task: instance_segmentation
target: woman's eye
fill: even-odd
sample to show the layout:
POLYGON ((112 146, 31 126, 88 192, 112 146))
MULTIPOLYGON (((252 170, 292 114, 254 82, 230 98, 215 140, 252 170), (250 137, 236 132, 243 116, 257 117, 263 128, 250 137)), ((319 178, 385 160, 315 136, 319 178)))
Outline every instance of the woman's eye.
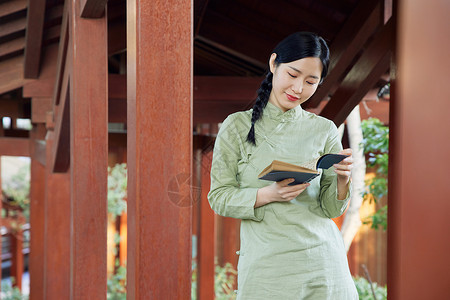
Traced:
POLYGON ((294 78, 298 77, 288 72, 289 76, 293 78, 294 78))
POLYGON ((308 84, 311 85, 315 85, 316 83, 315 82, 311 82, 307 81, 308 84))

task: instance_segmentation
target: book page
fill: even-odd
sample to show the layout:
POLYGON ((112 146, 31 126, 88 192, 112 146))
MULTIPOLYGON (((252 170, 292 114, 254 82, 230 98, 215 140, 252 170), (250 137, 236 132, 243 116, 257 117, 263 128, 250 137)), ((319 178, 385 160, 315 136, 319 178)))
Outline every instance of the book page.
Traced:
POLYGON ((320 158, 321 157, 314 159, 305 163, 299 165, 305 168, 307 168, 313 170, 318 170, 316 169, 317 163, 317 162, 320 158))

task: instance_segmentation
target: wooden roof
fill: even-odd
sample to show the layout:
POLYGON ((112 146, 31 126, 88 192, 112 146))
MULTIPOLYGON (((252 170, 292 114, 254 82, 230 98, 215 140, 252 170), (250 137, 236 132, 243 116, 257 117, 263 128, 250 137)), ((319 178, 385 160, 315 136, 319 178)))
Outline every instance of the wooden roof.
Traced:
MULTIPOLYGON (((353 107, 361 101, 369 91, 378 88, 387 83, 393 40, 393 25, 388 21, 392 10, 390 1, 366 0, 286 0, 280 1, 262 0, 194 0, 194 123, 218 122, 231 112, 250 106, 262 76, 266 70, 267 60, 276 43, 294 31, 315 31, 327 40, 331 49, 331 70, 326 80, 306 106, 310 108, 323 107, 321 114, 333 120, 338 124, 342 123, 353 107), (326 105, 319 103, 330 98, 326 105)), ((64 14, 64 0, 8 0, 0 3, 0 117, 29 118, 35 123, 47 123, 46 112, 51 111, 59 80, 61 64, 58 60, 58 55, 68 44, 64 37, 68 29, 64 14)), ((126 0, 111 0, 107 2, 108 25, 108 42, 110 82, 110 121, 125 122, 126 70, 126 0)), ((15 129, 4 130, 0 127, 0 136, 28 137, 28 133, 15 129)), ((85 9, 86 18, 105 13, 94 8, 85 9)), ((107 1, 87 1, 99 5, 107 1)))

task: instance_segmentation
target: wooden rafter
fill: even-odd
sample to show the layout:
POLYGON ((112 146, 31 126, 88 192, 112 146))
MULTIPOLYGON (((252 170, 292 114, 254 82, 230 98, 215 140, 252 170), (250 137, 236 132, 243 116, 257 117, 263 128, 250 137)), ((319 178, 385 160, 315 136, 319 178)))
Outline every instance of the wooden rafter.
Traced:
POLYGON ((25 48, 25 57, 24 74, 25 78, 37 78, 39 74, 42 40, 45 15, 45 8, 46 0, 34 0, 29 2, 27 17, 26 43, 25 48))
POLYGON ((27 0, 17 0, 13 1, 9 1, 2 3, 0 3, 0 18, 26 9, 27 7, 27 0))
POLYGON ((11 59, 0 62, 0 95, 7 92, 14 90, 23 86, 28 80, 24 79, 23 72, 23 56, 18 56, 11 59))
POLYGON ((86 18, 100 18, 104 16, 107 0, 81 0, 80 3, 81 13, 81 17, 86 18))
POLYGON ((336 125, 340 125, 356 105, 360 102, 363 97, 374 85, 379 79, 381 75, 387 71, 390 65, 391 53, 393 42, 394 29, 392 20, 390 20, 374 38, 370 43, 368 47, 347 75, 336 92, 321 113, 321 115, 334 121, 336 125))
POLYGON ((27 22, 25 17, 21 18, 19 18, 11 21, 0 26, 0 37, 6 36, 20 31, 25 30, 27 22))
POLYGON ((3 56, 13 53, 18 52, 24 49, 25 45, 25 39, 24 37, 20 37, 13 40, 0 44, 0 57, 3 56))
POLYGON ((361 1, 338 34, 330 48, 331 54, 329 73, 323 83, 313 96, 305 103, 305 107, 317 107, 322 100, 326 99, 333 89, 342 79, 354 59, 361 50, 366 42, 374 33, 377 28, 382 25, 382 14, 380 1, 375 0, 369 1, 361 1))

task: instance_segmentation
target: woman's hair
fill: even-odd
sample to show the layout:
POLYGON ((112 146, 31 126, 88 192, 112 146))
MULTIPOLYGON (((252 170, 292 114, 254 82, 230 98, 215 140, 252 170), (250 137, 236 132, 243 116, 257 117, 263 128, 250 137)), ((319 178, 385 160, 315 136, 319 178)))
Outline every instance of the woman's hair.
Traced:
MULTIPOLYGON (((328 73, 329 59, 330 54, 329 49, 324 39, 314 33, 306 32, 297 32, 290 35, 280 42, 271 53, 276 53, 275 65, 279 65, 281 63, 287 63, 308 57, 316 57, 320 59, 323 65, 320 82, 321 83, 328 73)), ((256 144, 255 133, 255 122, 260 119, 263 113, 263 110, 267 105, 272 88, 273 73, 269 69, 266 76, 257 92, 257 97, 253 109, 251 120, 251 127, 247 137, 247 141, 255 145, 256 144)))

